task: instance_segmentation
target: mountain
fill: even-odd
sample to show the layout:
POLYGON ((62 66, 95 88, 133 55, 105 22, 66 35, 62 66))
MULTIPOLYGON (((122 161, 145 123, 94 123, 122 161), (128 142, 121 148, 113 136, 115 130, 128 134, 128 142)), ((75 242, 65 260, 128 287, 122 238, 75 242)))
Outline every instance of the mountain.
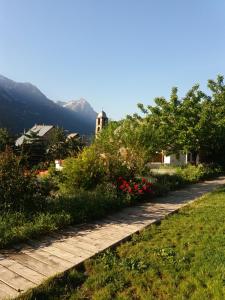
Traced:
POLYGON ((76 112, 83 116, 85 118, 93 121, 94 122, 95 122, 97 115, 97 114, 91 106, 84 98, 80 98, 79 100, 73 100, 66 102, 61 101, 57 101, 57 104, 72 111, 76 112))
POLYGON ((30 83, 19 83, 0 75, 0 127, 7 127, 12 133, 17 134, 23 132, 24 129, 29 129, 36 123, 38 124, 57 125, 67 130, 74 132, 78 132, 81 134, 87 134, 89 135, 94 133, 95 125, 95 120, 92 118, 84 117, 80 110, 76 111, 58 104, 49 99, 35 86, 30 83))

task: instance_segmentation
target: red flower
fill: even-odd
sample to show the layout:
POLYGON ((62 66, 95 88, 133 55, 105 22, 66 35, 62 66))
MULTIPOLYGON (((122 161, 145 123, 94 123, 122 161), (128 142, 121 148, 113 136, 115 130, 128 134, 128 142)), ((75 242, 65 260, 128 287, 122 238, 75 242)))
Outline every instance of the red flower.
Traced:
POLYGON ((138 190, 139 187, 138 184, 134 184, 134 189, 137 190, 138 190))
POLYGON ((139 192, 137 193, 142 194, 143 192, 143 190, 141 189, 137 191, 139 192))
POLYGON ((119 189, 122 190, 124 189, 124 185, 123 184, 119 186, 119 189))
POLYGON ((147 190, 147 186, 146 185, 142 185, 144 186, 142 187, 145 192, 147 190))
POLYGON ((130 186, 128 189, 128 193, 132 193, 132 188, 130 186))
POLYGON ((142 183, 146 183, 146 179, 144 178, 142 178, 142 183))

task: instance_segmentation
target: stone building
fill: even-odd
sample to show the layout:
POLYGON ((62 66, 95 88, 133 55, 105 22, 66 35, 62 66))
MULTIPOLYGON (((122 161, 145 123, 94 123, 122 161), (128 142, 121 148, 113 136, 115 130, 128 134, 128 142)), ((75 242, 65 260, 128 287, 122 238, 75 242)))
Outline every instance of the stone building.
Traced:
POLYGON ((96 122, 96 132, 95 130, 96 136, 108 123, 108 118, 105 112, 103 110, 97 115, 96 122))

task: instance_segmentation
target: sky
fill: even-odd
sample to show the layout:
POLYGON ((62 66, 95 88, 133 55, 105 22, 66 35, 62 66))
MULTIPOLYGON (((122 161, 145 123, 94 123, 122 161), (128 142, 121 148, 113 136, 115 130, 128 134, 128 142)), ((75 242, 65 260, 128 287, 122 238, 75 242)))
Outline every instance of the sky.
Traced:
POLYGON ((0 0, 0 74, 19 82, 30 82, 37 86, 47 97, 55 101, 62 100, 66 101, 83 97, 88 100, 95 110, 99 111, 103 108, 110 118, 117 120, 137 111, 136 104, 140 102, 146 105, 153 105, 155 97, 162 96, 168 97, 173 86, 178 86, 180 98, 197 82, 205 91, 208 79, 213 79, 219 74, 225 75, 225 0, 89 0, 0 0))

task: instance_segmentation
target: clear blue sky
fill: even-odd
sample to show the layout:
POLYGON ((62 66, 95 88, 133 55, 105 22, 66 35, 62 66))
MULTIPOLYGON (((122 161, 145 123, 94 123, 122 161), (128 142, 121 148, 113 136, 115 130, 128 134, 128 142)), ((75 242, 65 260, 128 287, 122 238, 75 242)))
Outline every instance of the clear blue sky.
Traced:
POLYGON ((156 96, 168 96, 172 86, 178 86, 181 97, 196 81, 205 88, 207 79, 215 77, 218 73, 225 74, 225 0, 89 0, 0 0, 0 74, 4 75, 17 81, 29 81, 36 85, 50 98, 54 100, 67 100, 82 97, 86 98, 98 112, 103 107, 111 118, 117 119, 136 111, 136 103, 151 104, 156 96))

